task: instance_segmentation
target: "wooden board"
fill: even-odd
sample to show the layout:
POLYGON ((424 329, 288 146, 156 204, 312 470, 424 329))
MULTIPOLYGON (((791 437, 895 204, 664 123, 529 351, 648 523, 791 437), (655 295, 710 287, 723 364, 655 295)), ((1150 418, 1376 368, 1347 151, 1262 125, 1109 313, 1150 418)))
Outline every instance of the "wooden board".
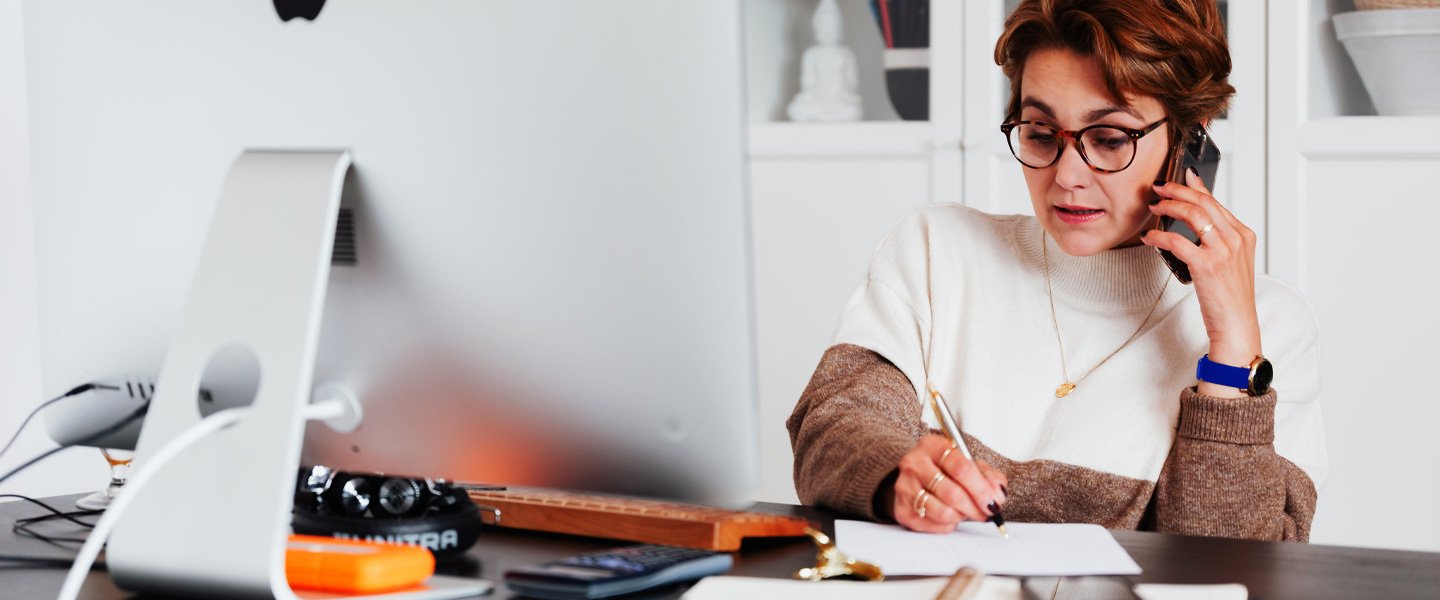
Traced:
POLYGON ((745 537, 774 537, 803 536, 808 523, 804 518, 680 504, 543 491, 469 491, 469 496, 478 504, 497 508, 502 512, 498 526, 721 551, 737 551, 745 537))

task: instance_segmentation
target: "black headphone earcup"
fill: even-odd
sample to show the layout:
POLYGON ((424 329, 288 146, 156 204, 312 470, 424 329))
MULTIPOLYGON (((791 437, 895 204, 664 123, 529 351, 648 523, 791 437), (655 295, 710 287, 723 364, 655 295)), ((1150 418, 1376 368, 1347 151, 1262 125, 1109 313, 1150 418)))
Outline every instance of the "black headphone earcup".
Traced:
POLYGON ((461 555, 474 545, 480 535, 481 521, 479 508, 467 498, 463 502, 459 502, 454 510, 420 517, 387 519, 333 516, 305 510, 293 511, 292 526, 296 534, 311 535, 399 544, 410 544, 428 548, 439 559, 461 555))
POLYGON ((354 517, 361 517, 370 509, 372 490, 371 480, 364 476, 338 474, 321 497, 321 501, 330 512, 337 515, 346 515, 354 517))

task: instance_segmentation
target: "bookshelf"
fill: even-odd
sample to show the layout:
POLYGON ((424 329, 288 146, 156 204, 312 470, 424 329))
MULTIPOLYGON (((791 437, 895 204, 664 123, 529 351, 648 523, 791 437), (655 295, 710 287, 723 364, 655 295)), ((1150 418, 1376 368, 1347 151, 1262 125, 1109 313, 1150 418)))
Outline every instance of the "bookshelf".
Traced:
POLYGON ((936 198, 960 199, 960 142, 964 68, 961 47, 963 32, 962 0, 932 0, 931 9, 930 119, 926 121, 901 121, 889 103, 881 60, 884 43, 865 0, 839 0, 845 23, 844 43, 855 51, 860 65, 860 91, 865 103, 865 120, 858 123, 836 124, 791 123, 784 117, 784 107, 797 90, 799 56, 812 41, 809 19, 816 3, 808 0, 746 0, 751 155, 764 160, 817 157, 929 159, 931 166, 929 177, 936 198), (772 35, 788 35, 779 42, 772 35))

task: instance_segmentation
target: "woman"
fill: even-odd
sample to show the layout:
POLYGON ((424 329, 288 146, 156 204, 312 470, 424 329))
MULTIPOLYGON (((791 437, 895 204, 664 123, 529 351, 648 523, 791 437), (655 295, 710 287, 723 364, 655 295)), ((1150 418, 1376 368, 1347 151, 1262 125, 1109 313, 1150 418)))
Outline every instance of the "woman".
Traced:
POLYGON ((1328 466, 1319 404, 1318 327, 1312 308, 1294 288, 1254 272, 1255 235, 1215 199, 1193 171, 1180 184, 1156 181, 1174 139, 1222 114, 1233 91, 1223 26, 1213 0, 1024 0, 1006 23, 995 57, 1013 84, 1006 133, 1025 177, 1036 216, 991 216, 956 205, 934 205, 910 213, 889 233, 843 312, 836 334, 789 421, 800 499, 925 532, 949 532, 962 520, 983 521, 1000 507, 1010 521, 1098 523, 1107 527, 1260 539, 1307 540, 1316 494, 1328 466), (975 461, 952 451, 916 392, 933 383, 949 401, 975 461), (1199 246, 1174 233, 1154 230, 1161 216, 1175 217, 1202 234, 1199 246), (1156 250, 1166 249, 1188 264, 1194 284, 1176 283, 1156 250), (1196 376, 1202 359, 1241 371, 1196 376), (1264 370, 1265 358, 1273 368, 1273 387, 1251 373, 1264 370))

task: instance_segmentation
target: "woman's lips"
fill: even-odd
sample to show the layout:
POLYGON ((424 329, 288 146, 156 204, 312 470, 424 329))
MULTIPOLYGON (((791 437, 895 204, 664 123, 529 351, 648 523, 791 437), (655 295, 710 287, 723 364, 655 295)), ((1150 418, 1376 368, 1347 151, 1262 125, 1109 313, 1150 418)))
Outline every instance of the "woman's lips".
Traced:
POLYGON ((1059 219, 1068 224, 1078 224, 1093 221, 1102 217, 1106 214, 1104 210, 1085 207, 1069 205, 1061 205, 1054 208, 1056 214, 1059 219))

